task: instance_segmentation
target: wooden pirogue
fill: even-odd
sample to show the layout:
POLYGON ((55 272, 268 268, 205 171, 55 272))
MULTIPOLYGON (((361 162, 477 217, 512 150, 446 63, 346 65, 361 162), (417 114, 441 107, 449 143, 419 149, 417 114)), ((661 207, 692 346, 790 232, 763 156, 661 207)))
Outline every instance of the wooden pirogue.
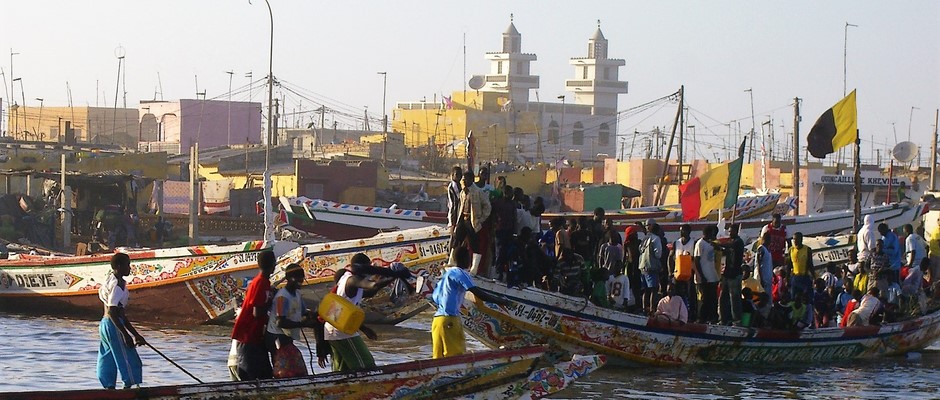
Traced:
MULTIPOLYGON (((126 252, 131 258, 131 274, 126 278, 133 306, 132 316, 133 320, 173 324, 197 324, 215 320, 232 308, 252 277, 257 274, 257 257, 259 252, 272 246, 260 240, 231 245, 209 245, 126 252)), ((21 254, 0 262, 0 310, 7 312, 77 317, 100 318, 104 310, 98 297, 98 289, 111 271, 110 262, 111 254, 79 256, 41 256, 21 254)))
POLYGON ((924 348, 940 337, 940 309, 920 317, 880 326, 786 330, 761 329, 692 323, 683 324, 595 306, 586 299, 531 288, 521 289, 507 289, 504 284, 477 279, 475 283, 485 291, 503 296, 512 303, 508 306, 498 306, 465 299, 461 309, 466 331, 490 347, 514 347, 545 343, 572 353, 596 352, 611 357, 611 361, 623 364, 648 364, 666 366, 705 364, 741 364, 770 366, 787 363, 825 362, 896 355, 924 348))
POLYGON ((599 368, 605 363, 605 356, 576 357, 544 368, 535 368, 544 351, 544 347, 535 346, 511 350, 490 351, 440 359, 415 361, 383 366, 374 369, 349 373, 332 373, 295 378, 275 379, 250 382, 226 382, 152 387, 126 390, 77 390, 0 393, 1 400, 53 400, 162 399, 314 399, 351 400, 392 399, 538 399, 561 391, 578 378, 599 368))

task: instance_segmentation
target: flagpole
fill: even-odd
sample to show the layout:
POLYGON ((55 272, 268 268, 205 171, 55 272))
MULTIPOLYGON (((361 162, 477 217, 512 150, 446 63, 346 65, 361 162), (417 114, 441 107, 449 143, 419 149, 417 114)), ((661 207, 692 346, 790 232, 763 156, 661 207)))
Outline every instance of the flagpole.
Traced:
POLYGON ((855 163, 854 186, 855 191, 854 202, 853 232, 857 232, 861 223, 861 178, 860 169, 861 165, 859 156, 860 154, 860 138, 859 131, 857 128, 857 133, 855 141, 855 163))

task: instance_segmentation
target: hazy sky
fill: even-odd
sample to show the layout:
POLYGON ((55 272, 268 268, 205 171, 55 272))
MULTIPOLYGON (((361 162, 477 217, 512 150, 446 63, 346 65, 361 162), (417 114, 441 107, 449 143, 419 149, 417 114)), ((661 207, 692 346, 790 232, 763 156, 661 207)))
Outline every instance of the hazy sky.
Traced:
MULTIPOLYGON (((843 96, 843 46, 845 22, 859 25, 848 29, 847 88, 858 88, 859 120, 865 158, 874 147, 894 146, 894 125, 899 140, 906 140, 909 127, 914 141, 928 146, 936 109, 940 106, 940 2, 932 1, 528 1, 333 1, 271 0, 275 23, 274 75, 294 91, 286 93, 289 109, 312 110, 321 104, 358 116, 367 105, 372 115, 382 115, 382 77, 375 72, 388 71, 388 109, 397 101, 415 101, 464 88, 462 39, 465 33, 467 75, 487 73, 489 67, 482 54, 500 49, 500 35, 508 25, 511 12, 523 37, 523 51, 539 55, 531 70, 542 77, 539 99, 553 99, 564 92, 564 79, 575 77, 567 59, 586 55, 586 43, 600 18, 602 30, 610 42, 610 56, 627 60, 620 77, 629 82, 629 93, 620 97, 620 110, 673 93, 684 83, 698 142, 718 144, 729 139, 727 123, 738 119, 745 130, 751 127, 750 97, 744 90, 752 87, 757 125, 773 117, 776 133, 792 131, 792 98, 803 98, 802 142, 817 116, 843 96)), ((126 54, 127 106, 153 98, 161 74, 163 99, 195 98, 194 75, 209 98, 227 99, 230 70, 234 71, 234 100, 247 100, 248 70, 258 81, 267 74, 269 26, 264 0, 166 0, 158 2, 104 0, 68 1, 4 1, 0 26, 0 62, 7 88, 0 91, 6 108, 11 77, 9 51, 14 50, 14 76, 22 79, 27 105, 38 106, 37 98, 44 98, 46 106, 67 106, 66 81, 70 83, 74 105, 114 105, 117 62, 114 49, 122 45, 126 54)), ((621 121, 620 134, 670 125, 676 109, 670 105, 621 121)), ((253 85, 252 99, 262 101, 260 86, 253 85)), ((22 102, 19 81, 14 89, 17 102, 22 102)), ((700 154, 710 157, 711 150, 699 149, 700 154)))

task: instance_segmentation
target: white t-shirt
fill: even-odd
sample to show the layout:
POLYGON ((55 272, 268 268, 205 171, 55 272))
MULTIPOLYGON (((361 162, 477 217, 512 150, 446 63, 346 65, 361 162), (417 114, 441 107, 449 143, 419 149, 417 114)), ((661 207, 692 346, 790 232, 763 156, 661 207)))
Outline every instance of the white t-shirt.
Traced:
POLYGON ((632 306, 636 304, 635 299, 630 286, 630 281, 628 276, 624 274, 617 276, 611 275, 606 283, 607 292, 612 297, 614 305, 621 307, 625 304, 628 306, 632 306))
POLYGON ((299 288, 292 296, 286 288, 279 289, 274 298, 271 307, 270 314, 267 326, 267 332, 274 334, 283 334, 291 337, 296 340, 301 339, 300 328, 282 329, 277 326, 277 321, 278 317, 285 317, 291 321, 298 322, 302 321, 304 309, 302 297, 299 288))
POLYGON ((693 256, 700 258, 701 274, 695 274, 695 282, 696 284, 717 282, 719 280, 715 265, 715 247, 703 239, 699 239, 695 245, 693 256))
POLYGON ((865 294, 862 298, 859 306, 852 312, 857 314, 858 318, 860 318, 864 321, 864 325, 868 325, 868 322, 874 312, 877 310, 880 305, 880 300, 877 298, 869 294, 865 294))
POLYGON ((99 298, 106 307, 118 307, 116 306, 127 307, 129 300, 129 293, 125 284, 124 289, 118 285, 118 278, 113 273, 109 273, 105 283, 99 289, 99 298))
POLYGON ((696 243, 697 242, 690 238, 687 243, 683 244, 681 239, 677 239, 674 243, 674 249, 676 257, 676 261, 678 261, 678 255, 693 255, 696 243))
MULTIPOLYGON (((336 294, 349 300, 354 304, 358 306, 362 300, 364 291, 360 288, 358 288, 355 296, 351 298, 346 295, 345 290, 348 279, 354 275, 350 272, 345 272, 338 282, 336 294)), ((325 322, 324 327, 324 340, 341 340, 353 337, 359 336, 358 332, 351 334, 347 334, 341 331, 328 322, 325 322)))

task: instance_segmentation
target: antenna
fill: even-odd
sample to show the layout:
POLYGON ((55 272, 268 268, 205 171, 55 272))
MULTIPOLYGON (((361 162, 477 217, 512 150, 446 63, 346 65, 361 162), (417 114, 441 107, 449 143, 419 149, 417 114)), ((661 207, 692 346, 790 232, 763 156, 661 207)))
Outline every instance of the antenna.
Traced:
POLYGON ((163 95, 162 80, 159 72, 157 72, 158 84, 159 91, 155 93, 154 99, 155 101, 158 93, 161 101, 163 101, 164 100, 163 95))

